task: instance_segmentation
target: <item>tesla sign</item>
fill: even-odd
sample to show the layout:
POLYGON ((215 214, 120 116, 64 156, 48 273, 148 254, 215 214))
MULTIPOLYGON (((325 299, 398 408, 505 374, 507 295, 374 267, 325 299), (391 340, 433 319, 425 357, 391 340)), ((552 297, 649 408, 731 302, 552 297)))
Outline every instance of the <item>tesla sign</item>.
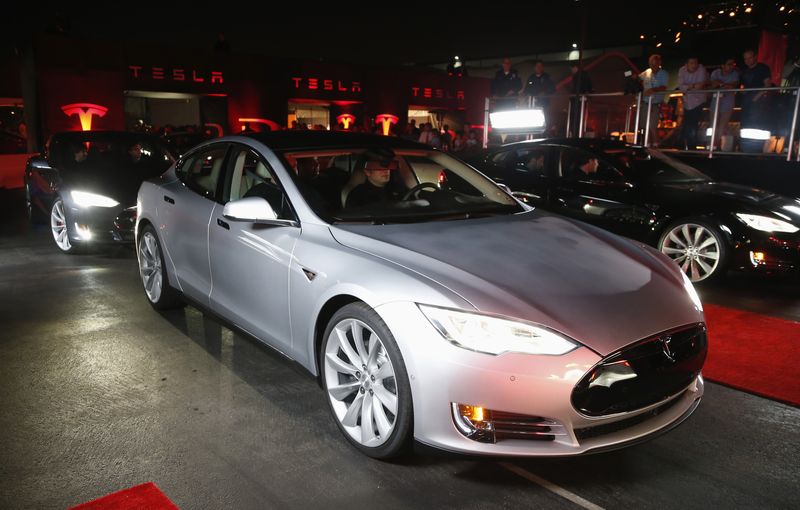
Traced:
POLYGON ((106 107, 99 105, 88 103, 72 103, 74 104, 63 105, 61 108, 64 113, 68 116, 77 115, 80 121, 82 131, 90 131, 92 127, 92 120, 95 115, 101 118, 105 116, 108 110, 106 107))
POLYGON ((339 80, 319 78, 303 77, 292 77, 291 80, 294 90, 321 91, 332 91, 356 93, 361 93, 361 84, 357 81, 339 80))
POLYGON ((215 71, 205 72, 194 69, 175 67, 170 68, 166 67, 148 67, 133 65, 128 66, 132 78, 137 79, 150 79, 158 81, 186 82, 218 84, 224 84, 223 72, 219 71, 215 71))

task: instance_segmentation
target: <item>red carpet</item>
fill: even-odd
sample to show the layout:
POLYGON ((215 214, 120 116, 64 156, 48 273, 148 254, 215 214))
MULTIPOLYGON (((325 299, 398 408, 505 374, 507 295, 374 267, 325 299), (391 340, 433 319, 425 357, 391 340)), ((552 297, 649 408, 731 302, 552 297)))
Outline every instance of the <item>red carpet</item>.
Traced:
POLYGON ((706 378, 732 387, 797 406, 800 405, 800 379, 797 375, 800 364, 800 323, 720 306, 703 304, 709 335, 709 352, 703 373, 706 378))
POLYGON ((135 509, 150 510, 178 510, 178 507, 171 502, 158 488, 154 483, 150 482, 119 491, 89 502, 74 507, 70 510, 131 510, 135 509))

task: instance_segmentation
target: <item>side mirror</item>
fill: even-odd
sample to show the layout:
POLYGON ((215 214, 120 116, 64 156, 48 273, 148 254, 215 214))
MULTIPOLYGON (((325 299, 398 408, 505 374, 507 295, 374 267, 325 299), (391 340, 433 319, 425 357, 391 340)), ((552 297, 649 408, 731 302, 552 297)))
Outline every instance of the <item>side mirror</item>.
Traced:
POLYGON ((506 184, 502 183, 495 182, 495 184, 507 193, 509 194, 513 194, 511 190, 506 184))
POLYGON ((228 202, 224 207, 223 212, 224 217, 233 221, 248 222, 271 225, 286 226, 296 226, 296 222, 292 220, 288 220, 278 219, 276 214, 267 200, 260 197, 248 197, 228 202))

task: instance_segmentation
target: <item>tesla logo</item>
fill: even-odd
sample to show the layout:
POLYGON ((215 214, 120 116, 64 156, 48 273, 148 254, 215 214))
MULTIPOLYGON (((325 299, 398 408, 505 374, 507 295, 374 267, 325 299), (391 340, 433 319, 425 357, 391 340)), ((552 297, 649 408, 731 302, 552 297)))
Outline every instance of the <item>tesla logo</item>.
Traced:
POLYGON ((342 114, 338 116, 337 117, 337 122, 342 123, 343 127, 345 130, 349 129, 351 123, 355 121, 355 116, 351 114, 342 114))
POLYGON ((360 82, 356 81, 347 81, 327 79, 312 78, 296 77, 292 77, 291 80, 295 89, 319 90, 360 93, 361 89, 360 82))
POLYGON ((400 119, 396 116, 391 114, 381 114, 376 116, 376 124, 381 124, 382 126, 384 136, 389 136, 390 126, 397 123, 400 119))
POLYGON ((179 82, 190 81, 198 83, 203 83, 208 79, 209 83, 214 84, 224 84, 223 72, 217 71, 211 71, 210 76, 198 71, 194 69, 176 68, 154 67, 144 68, 143 66, 129 65, 128 67, 133 78, 137 79, 148 77, 154 80, 167 80, 179 82))
POLYGON ((105 116, 108 110, 106 107, 99 105, 88 103, 76 103, 72 104, 64 105, 61 108, 64 113, 68 116, 77 115, 80 121, 82 130, 87 131, 91 130, 93 116, 96 115, 101 118, 105 116))
POLYGON ((456 99, 461 101, 465 100, 465 94, 463 90, 457 90, 454 92, 439 88, 417 87, 411 87, 412 95, 414 98, 421 97, 427 99, 456 99))
POLYGON ((675 353, 670 349, 670 343, 673 337, 669 336, 663 337, 659 340, 662 346, 662 350, 664 354, 669 361, 675 363, 676 359, 675 353))

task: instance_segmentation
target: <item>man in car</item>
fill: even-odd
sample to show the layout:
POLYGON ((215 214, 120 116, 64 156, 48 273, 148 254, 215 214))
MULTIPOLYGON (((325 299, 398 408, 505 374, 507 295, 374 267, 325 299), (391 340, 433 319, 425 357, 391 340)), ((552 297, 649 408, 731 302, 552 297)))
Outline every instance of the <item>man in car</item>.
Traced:
POLYGON ((584 179, 592 176, 597 173, 599 165, 599 160, 588 154, 578 156, 567 177, 578 179, 584 179))
POLYGON ((397 169, 397 164, 396 160, 386 161, 368 160, 363 170, 366 176, 367 180, 363 183, 353 188, 347 197, 346 202, 346 207, 355 207, 398 200, 401 196, 402 190, 398 189, 391 181, 391 171, 397 169))
POLYGON ((128 153, 132 162, 136 165, 142 161, 142 147, 141 143, 137 142, 133 144, 128 148, 128 153))

